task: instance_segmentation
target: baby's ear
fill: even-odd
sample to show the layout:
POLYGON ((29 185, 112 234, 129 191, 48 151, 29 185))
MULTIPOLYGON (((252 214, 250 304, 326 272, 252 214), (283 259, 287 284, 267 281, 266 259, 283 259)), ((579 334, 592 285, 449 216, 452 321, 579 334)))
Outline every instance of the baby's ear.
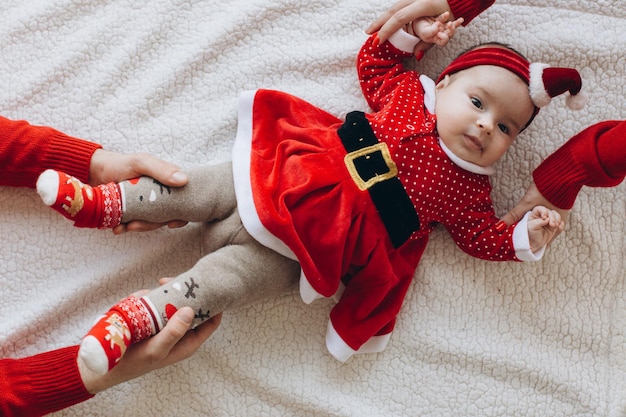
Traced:
POLYGON ((445 75, 445 77, 440 81, 436 84, 436 88, 435 89, 436 91, 440 90, 444 88, 448 85, 450 81, 450 77, 449 75, 445 75))

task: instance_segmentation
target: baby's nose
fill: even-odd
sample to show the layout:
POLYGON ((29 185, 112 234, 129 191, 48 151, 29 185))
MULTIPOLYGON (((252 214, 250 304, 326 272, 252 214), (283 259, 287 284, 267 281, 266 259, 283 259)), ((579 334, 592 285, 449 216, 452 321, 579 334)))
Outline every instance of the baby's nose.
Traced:
POLYGON ((491 136, 493 131, 493 122, 492 124, 489 120, 483 119, 481 119, 477 121, 477 126, 489 136, 491 136))

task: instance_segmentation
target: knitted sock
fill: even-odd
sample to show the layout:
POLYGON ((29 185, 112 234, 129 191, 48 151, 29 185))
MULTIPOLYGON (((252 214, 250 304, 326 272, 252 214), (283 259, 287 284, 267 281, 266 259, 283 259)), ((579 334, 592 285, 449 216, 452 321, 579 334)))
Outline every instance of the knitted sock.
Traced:
POLYGON ((111 183, 94 187, 83 183, 77 179, 64 173, 52 170, 46 170, 40 176, 37 182, 37 190, 44 203, 74 222, 74 227, 103 228, 112 228, 120 224, 122 212, 121 213, 122 204, 119 189, 116 183, 111 183))
POLYGON ((160 329, 155 316, 148 300, 130 296, 122 300, 101 317, 83 339, 79 351, 79 355, 87 367, 98 374, 103 375, 114 367, 120 360, 130 345, 150 337, 160 329))
POLYGON ((172 282, 152 291, 148 294, 140 298, 130 296, 120 301, 102 316, 98 320, 83 339, 80 346, 79 355, 85 365, 92 371, 99 375, 103 375, 117 365, 130 345, 146 339, 159 332, 177 311, 180 307, 189 306, 196 310, 194 324, 197 325, 211 317, 208 310, 202 308, 202 300, 198 298, 196 292, 201 287, 192 280, 181 280, 172 282), (149 297, 153 297, 157 303, 153 303, 149 297))

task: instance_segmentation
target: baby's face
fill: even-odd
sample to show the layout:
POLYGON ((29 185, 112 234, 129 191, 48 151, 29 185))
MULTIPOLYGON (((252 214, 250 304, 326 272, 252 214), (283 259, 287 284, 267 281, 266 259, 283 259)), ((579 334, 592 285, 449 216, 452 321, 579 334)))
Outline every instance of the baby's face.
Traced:
POLYGON ((529 95, 528 85, 512 72, 497 66, 483 65, 470 68, 445 77, 436 87, 436 110, 438 134, 445 145, 456 155, 462 159, 480 166, 491 166, 505 153, 519 133, 530 119, 533 113, 534 107, 529 95))

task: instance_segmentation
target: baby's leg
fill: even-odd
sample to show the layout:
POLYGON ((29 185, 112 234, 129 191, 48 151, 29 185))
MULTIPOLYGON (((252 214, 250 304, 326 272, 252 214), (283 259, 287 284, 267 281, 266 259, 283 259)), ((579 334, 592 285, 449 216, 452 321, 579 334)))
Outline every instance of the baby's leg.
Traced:
POLYGON ((144 297, 157 308, 155 313, 162 322, 159 327, 163 326, 180 307, 189 306, 195 310, 194 325, 198 325, 220 312, 240 308, 256 302, 280 295, 290 290, 300 276, 299 264, 255 242, 247 244, 231 244, 202 258, 192 269, 180 275, 167 284, 152 291, 144 297))
POLYGON ((150 177, 143 177, 133 180, 121 182, 120 186, 122 206, 122 223, 138 220, 161 223, 173 220, 180 220, 198 222, 206 222, 224 218, 235 211, 236 203, 231 162, 219 164, 190 169, 188 173, 189 181, 186 186, 179 188, 166 187, 150 177))
POLYGON ((47 170, 40 177, 37 183, 37 189, 44 202, 69 219, 74 221, 76 227, 84 227, 113 228, 121 223, 137 220, 152 222, 165 222, 173 220, 196 221, 203 222, 223 218, 232 213, 236 206, 231 162, 191 169, 189 173, 189 182, 186 186, 178 188, 166 187, 150 177, 141 177, 116 184, 112 183, 93 187, 63 173, 47 170))
POLYGON ((162 329, 176 311, 185 306, 191 307, 195 312, 194 324, 198 324, 222 311, 235 309, 289 291, 299 278, 300 271, 299 264, 259 244, 241 227, 227 245, 205 256, 190 270, 182 274, 167 284, 154 290, 139 299, 129 297, 113 308, 93 327, 81 344, 80 357, 93 372, 104 373, 114 367, 130 344, 146 338, 162 329))

